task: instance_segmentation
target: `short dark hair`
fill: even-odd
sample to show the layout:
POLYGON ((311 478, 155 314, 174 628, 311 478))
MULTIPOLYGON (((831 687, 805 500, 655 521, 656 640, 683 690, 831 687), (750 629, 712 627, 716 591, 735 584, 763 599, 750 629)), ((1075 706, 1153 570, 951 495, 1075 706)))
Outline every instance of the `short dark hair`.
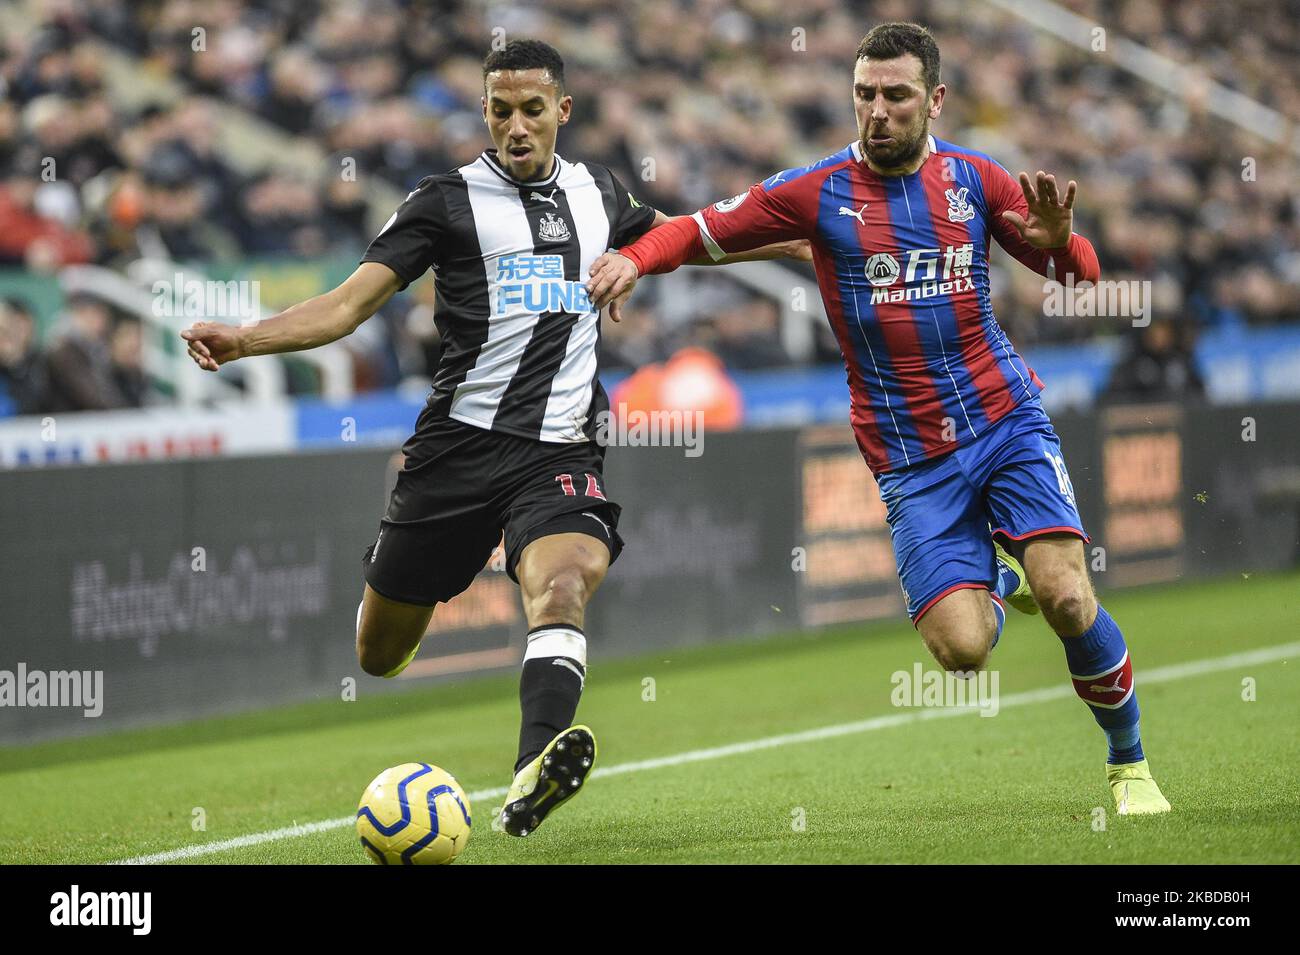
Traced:
POLYGON ((486 79, 489 73, 502 70, 518 70, 541 69, 548 70, 560 94, 564 95, 564 63, 558 51, 547 43, 537 40, 521 39, 509 41, 502 49, 490 52, 483 62, 483 76, 486 89, 486 79))
POLYGON ((893 22, 876 26, 863 38, 857 50, 856 59, 868 58, 883 60, 893 59, 909 54, 915 55, 920 61, 922 68, 922 76, 927 93, 939 86, 941 61, 938 47, 932 35, 925 27, 915 23, 903 22, 893 22))

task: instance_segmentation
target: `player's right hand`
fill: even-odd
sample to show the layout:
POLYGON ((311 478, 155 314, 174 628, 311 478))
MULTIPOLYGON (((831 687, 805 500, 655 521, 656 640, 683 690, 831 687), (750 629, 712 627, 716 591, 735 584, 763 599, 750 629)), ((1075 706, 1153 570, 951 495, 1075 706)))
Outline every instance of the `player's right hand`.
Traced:
POLYGON ((199 322, 181 332, 181 337, 188 342, 188 354, 201 369, 215 372, 223 364, 236 360, 242 356, 242 347, 239 327, 213 322, 199 322))
POLYGON ((610 317, 615 321, 619 320, 618 308, 632 291, 639 277, 636 265, 629 259, 617 253, 607 251, 594 261, 589 270, 591 277, 586 287, 594 309, 599 310, 608 305, 612 305, 610 317))

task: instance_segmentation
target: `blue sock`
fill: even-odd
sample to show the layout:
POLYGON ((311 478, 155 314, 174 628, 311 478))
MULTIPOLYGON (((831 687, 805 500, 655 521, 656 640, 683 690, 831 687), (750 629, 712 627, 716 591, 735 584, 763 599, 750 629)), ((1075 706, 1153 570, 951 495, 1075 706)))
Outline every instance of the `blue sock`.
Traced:
POLYGON ((996 574, 993 593, 999 598, 993 601, 997 621, 995 634, 992 647, 996 647, 1005 623, 1006 613, 1003 601, 1020 586, 1021 580, 1008 566, 1000 560, 995 560, 996 574))
POLYGON ((1099 605, 1096 618, 1091 627, 1078 637, 1061 638, 1076 693, 1088 704, 1098 724, 1106 734, 1109 748, 1108 763, 1134 763, 1144 758, 1139 731, 1139 709, 1133 682, 1132 664, 1121 630, 1104 608, 1099 605))
POLYGON ((1004 600, 1020 586, 1020 579, 1011 568, 1000 560, 996 561, 997 576, 995 582, 995 594, 1004 600))

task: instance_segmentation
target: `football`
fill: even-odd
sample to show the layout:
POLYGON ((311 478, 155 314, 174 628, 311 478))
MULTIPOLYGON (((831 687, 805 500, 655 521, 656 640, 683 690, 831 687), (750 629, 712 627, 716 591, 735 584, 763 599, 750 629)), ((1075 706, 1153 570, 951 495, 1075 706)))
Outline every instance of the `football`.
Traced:
POLYGON ((455 778, 438 766, 412 762, 385 769, 365 789, 357 810, 356 828, 362 847, 372 862, 385 865, 427 865, 451 863, 462 853, 469 839, 471 827, 471 812, 468 798, 455 778))

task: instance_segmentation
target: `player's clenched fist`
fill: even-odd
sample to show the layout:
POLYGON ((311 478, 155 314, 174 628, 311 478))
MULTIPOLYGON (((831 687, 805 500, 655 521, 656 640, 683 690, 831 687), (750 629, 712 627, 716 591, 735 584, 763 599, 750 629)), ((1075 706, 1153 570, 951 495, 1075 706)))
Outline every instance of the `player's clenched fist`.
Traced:
POLYGON ((240 339, 240 329, 236 326, 210 322, 197 322, 191 328, 181 331, 181 337, 188 342, 188 354, 200 368, 215 372, 221 365, 242 357, 242 347, 240 339))
POLYGON ((595 260, 590 268, 591 279, 587 284, 588 295, 595 309, 599 310, 607 304, 611 305, 610 316, 615 322, 620 320, 619 307, 633 289, 639 277, 638 269, 631 260, 617 253, 607 252, 595 260))

